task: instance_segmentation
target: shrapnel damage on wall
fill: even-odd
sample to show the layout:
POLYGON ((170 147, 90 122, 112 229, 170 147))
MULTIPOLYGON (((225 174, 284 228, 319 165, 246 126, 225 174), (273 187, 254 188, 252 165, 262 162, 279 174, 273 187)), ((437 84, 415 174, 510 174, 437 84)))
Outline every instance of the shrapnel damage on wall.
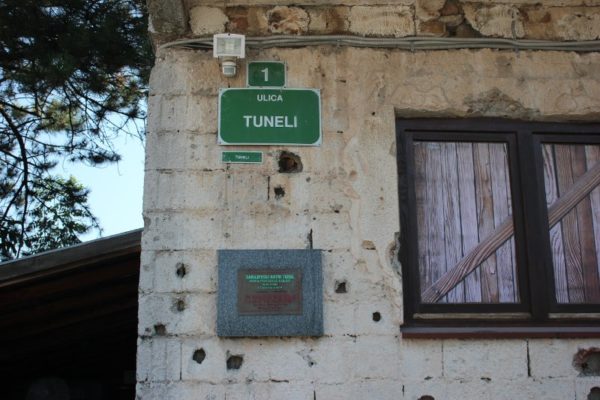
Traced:
MULTIPOLYGON (((599 52, 519 51, 490 49, 425 51, 361 48, 328 44, 289 48, 249 48, 246 61, 275 60, 286 61, 289 87, 321 89, 323 138, 321 147, 256 146, 251 149, 264 152, 264 162, 256 165, 229 165, 221 162, 221 148, 216 144, 219 88, 245 87, 244 67, 235 79, 224 78, 210 50, 159 47, 150 85, 144 206, 145 229, 143 236, 137 374, 139 399, 427 399, 588 399, 599 390, 600 380, 595 371, 597 339, 403 339, 399 327, 403 320, 402 278, 398 261, 399 206, 395 132, 395 118, 442 117, 452 118, 497 117, 525 120, 600 120, 600 56, 599 52), (323 249, 324 299, 324 337, 318 338, 223 339, 216 336, 217 249, 267 249, 323 249)), ((149 1, 151 29, 156 45, 183 38, 204 38, 220 32, 244 33, 250 37, 290 35, 348 35, 377 38, 428 37, 535 39, 558 41, 591 41, 600 38, 600 0, 508 1, 284 1, 149 1)))

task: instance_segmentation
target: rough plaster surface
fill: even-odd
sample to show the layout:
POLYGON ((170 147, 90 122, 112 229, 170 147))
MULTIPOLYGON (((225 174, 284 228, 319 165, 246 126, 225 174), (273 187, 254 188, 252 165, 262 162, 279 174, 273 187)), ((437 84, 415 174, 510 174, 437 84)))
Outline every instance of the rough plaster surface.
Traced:
POLYGON ((197 6, 190 10, 190 27, 194 35, 201 36, 224 32, 225 27, 229 20, 222 10, 216 7, 197 6))
POLYGON ((414 21, 410 6, 383 6, 379 7, 357 6, 351 8, 349 15, 349 28, 350 32, 367 36, 385 36, 400 37, 409 36, 414 34, 414 21))
POLYGON ((268 23, 269 32, 273 33, 290 34, 294 35, 299 34, 306 33, 308 29, 309 19, 307 12, 303 8, 295 7, 277 6, 267 11, 266 16, 268 23))
POLYGON ((289 87, 321 88, 324 135, 321 148, 255 147, 265 152, 263 165, 225 165, 220 162, 221 147, 216 145, 218 87, 244 87, 244 75, 225 81, 209 52, 169 49, 158 53, 151 80, 144 203, 145 229, 142 242, 138 359, 138 399, 161 399, 414 399, 429 394, 436 399, 586 399, 591 387, 600 386, 599 377, 580 377, 571 360, 578 349, 592 346, 593 340, 410 340, 401 338, 402 304, 401 278, 393 258, 395 235, 399 230, 394 117, 431 116, 458 117, 487 116, 542 120, 600 120, 600 54, 579 54, 563 52, 461 51, 414 52, 325 47, 249 51, 249 60, 282 60, 287 63, 289 87), (216 337, 217 249, 312 248, 323 249, 324 338, 220 339, 216 337), (304 167, 301 173, 279 174, 277 160, 283 149, 299 155, 304 167), (233 354, 244 358, 240 369, 227 369, 226 359, 233 354), (201 349, 207 354, 201 364, 193 360, 194 351, 201 349), (347 293, 335 293, 336 282, 346 281, 347 293), (286 196, 275 198, 274 187, 284 187, 286 196), (379 312, 382 320, 374 322, 373 312, 379 312))
POLYGON ((470 23, 472 27, 485 36, 494 37, 498 37, 521 38, 525 35, 522 18, 519 11, 516 7, 509 5, 502 5, 480 6, 473 4, 463 4, 466 20, 470 23))

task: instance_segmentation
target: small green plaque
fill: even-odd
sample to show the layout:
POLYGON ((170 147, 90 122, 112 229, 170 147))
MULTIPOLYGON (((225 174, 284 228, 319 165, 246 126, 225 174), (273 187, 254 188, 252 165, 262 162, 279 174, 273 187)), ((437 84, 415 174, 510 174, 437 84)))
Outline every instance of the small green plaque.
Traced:
POLYGON ((285 63, 276 61, 262 61, 260 62, 249 62, 247 69, 247 86, 252 87, 281 87, 285 86, 286 80, 285 67, 285 63))
POLYGON ((263 152, 239 151, 222 151, 222 163, 255 163, 259 164, 263 162, 263 152))
POLYGON ((315 89, 269 89, 247 88, 221 89, 219 96, 219 110, 218 143, 222 145, 291 145, 318 146, 321 142, 321 116, 320 91, 315 89))

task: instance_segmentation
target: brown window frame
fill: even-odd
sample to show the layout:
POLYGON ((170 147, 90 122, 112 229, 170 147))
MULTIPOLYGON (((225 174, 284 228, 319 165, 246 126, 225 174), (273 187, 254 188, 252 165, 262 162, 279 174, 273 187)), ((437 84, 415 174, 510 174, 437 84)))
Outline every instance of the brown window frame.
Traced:
POLYGON ((463 337, 600 337, 600 304, 558 304, 554 291, 554 276, 550 247, 550 240, 543 174, 542 143, 600 144, 600 123, 575 123, 529 122, 484 118, 478 119, 396 119, 396 129, 401 233, 399 259, 402 266, 404 306, 404 321, 401 327, 403 336, 424 338, 463 337), (420 140, 425 141, 503 142, 508 144, 510 183, 511 187, 520 303, 504 303, 494 304, 468 303, 458 304, 422 303, 420 299, 417 238, 416 203, 414 183, 415 173, 413 143, 420 140))

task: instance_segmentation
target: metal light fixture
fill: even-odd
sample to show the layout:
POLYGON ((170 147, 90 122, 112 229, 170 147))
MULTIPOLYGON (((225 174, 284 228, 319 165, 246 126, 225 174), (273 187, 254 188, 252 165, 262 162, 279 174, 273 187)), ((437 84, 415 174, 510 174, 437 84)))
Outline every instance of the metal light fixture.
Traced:
POLYGON ((245 58, 245 35, 237 34, 223 33, 225 34, 215 34, 213 37, 213 55, 215 58, 219 58, 221 65, 223 75, 227 77, 234 77, 237 72, 237 59, 241 59, 245 58))

